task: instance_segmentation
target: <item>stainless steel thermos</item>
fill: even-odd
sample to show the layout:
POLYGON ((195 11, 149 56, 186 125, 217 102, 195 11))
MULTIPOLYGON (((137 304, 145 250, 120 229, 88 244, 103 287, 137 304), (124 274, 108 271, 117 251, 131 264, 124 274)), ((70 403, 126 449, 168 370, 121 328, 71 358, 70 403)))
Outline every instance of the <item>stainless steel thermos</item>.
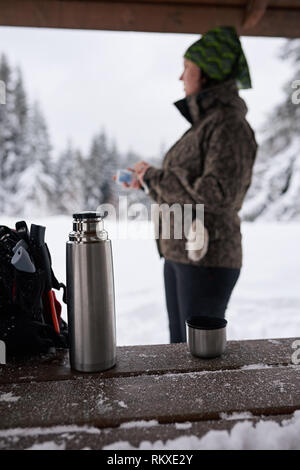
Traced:
POLYGON ((108 238, 108 233, 103 227, 103 219, 107 213, 101 214, 97 212, 82 212, 73 214, 73 230, 70 234, 66 246, 67 278, 67 301, 70 342, 70 363, 72 368, 84 372, 93 372, 105 370, 114 366, 116 362, 116 334, 115 301, 113 263, 111 242, 108 238))

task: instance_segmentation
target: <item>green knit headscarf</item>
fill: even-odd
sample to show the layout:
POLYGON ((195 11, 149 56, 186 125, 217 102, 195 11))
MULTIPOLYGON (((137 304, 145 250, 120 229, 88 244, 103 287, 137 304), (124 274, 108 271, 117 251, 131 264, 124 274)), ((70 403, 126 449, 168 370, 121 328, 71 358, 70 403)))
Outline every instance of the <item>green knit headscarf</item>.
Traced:
POLYGON ((201 37, 201 39, 192 44, 187 50, 184 55, 185 58, 190 60, 202 69, 207 76, 221 82, 230 78, 235 78, 239 89, 252 88, 250 74, 246 58, 243 51, 240 40, 234 27, 228 26, 220 26, 210 30, 201 37))

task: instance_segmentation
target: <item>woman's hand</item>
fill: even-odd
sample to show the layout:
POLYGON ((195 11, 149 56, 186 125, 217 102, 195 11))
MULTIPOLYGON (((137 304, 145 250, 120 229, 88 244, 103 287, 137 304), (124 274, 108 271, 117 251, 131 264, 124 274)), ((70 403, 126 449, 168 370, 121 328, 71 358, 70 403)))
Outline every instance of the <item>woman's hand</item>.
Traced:
MULTIPOLYGON (((136 189, 140 189, 141 187, 141 185, 138 179, 139 178, 133 178, 130 184, 129 184, 126 182, 122 182, 122 186, 126 188, 136 189)), ((132 168, 128 168, 130 167, 126 168, 128 170, 135 173, 135 170, 132 168)), ((112 179, 115 180, 117 179, 116 175, 113 175, 112 179)))
MULTIPOLYGON (((123 187, 134 189, 140 189, 142 186, 143 181, 143 177, 146 171, 151 165, 144 161, 140 161, 135 164, 133 168, 128 167, 126 169, 135 173, 137 178, 134 178, 130 184, 129 184, 125 182, 122 183, 123 187)), ((112 180, 116 180, 116 175, 114 175, 112 180)))
POLYGON ((143 161, 139 161, 141 162, 137 162, 134 166, 134 170, 136 173, 137 177, 142 185, 143 181, 143 177, 146 171, 150 166, 147 162, 143 161))

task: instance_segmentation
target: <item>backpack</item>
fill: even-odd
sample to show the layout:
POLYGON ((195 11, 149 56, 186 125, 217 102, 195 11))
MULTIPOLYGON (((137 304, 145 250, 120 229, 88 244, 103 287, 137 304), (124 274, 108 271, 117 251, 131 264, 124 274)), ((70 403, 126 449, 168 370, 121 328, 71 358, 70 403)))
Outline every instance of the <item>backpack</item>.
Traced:
POLYGON ((0 224, 0 339, 5 343, 7 356, 23 355, 49 352, 54 348, 68 348, 69 344, 67 323, 61 317, 61 305, 52 289, 64 289, 63 300, 66 304, 66 292, 65 285, 58 282, 53 272, 50 253, 47 245, 44 241, 45 227, 32 224, 29 234, 25 220, 16 223, 15 230, 0 224))

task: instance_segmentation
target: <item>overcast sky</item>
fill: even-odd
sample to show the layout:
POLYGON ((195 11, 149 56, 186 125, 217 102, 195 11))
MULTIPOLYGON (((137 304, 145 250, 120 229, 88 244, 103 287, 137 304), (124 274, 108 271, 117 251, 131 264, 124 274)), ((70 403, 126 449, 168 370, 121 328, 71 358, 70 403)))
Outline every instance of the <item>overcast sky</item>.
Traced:
MULTIPOLYGON (((188 46, 198 39, 200 35, 122 32, 0 27, 0 53, 6 53, 12 66, 20 66, 23 72, 25 86, 31 102, 36 98, 40 103, 47 121, 55 155, 63 149, 69 139, 86 153, 93 135, 104 127, 110 139, 115 139, 120 152, 125 152, 131 149, 139 153, 143 158, 159 155, 162 148, 168 149, 190 125, 172 103, 184 97, 183 85, 179 78, 182 71, 183 55, 188 46)), ((291 77, 291 65, 278 59, 277 54, 285 40, 280 38, 254 38, 242 37, 241 39, 251 72, 253 89, 240 91, 248 106, 248 120, 256 131, 265 119, 266 114, 282 96, 281 86, 291 77)))

